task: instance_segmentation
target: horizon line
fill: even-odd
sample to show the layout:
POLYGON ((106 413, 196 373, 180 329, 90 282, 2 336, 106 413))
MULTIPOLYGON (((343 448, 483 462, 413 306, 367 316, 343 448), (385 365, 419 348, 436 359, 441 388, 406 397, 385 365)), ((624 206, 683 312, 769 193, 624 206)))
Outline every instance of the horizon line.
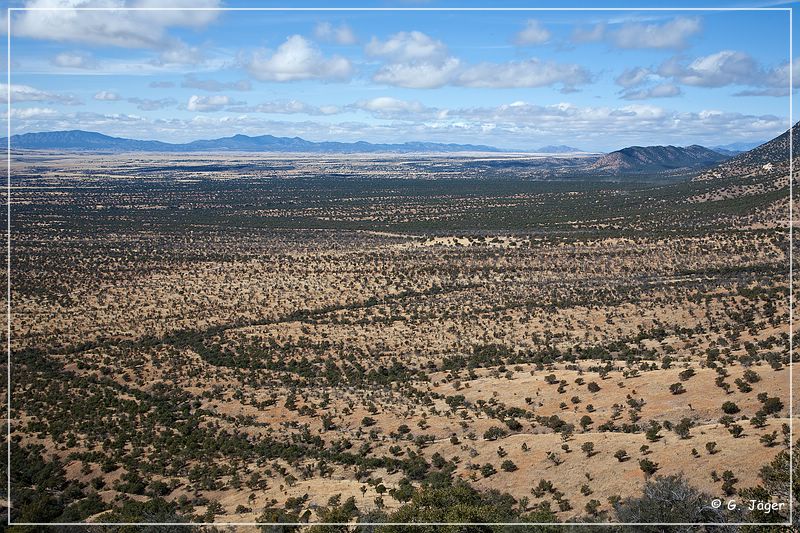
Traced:
MULTIPOLYGON (((544 154, 567 153, 598 154, 606 154, 630 148, 671 147, 685 148, 697 146, 712 150, 735 144, 753 144, 748 150, 765 143, 771 140, 745 141, 739 141, 718 145, 709 145, 694 143, 684 145, 667 143, 655 144, 632 144, 609 150, 600 150, 584 149, 562 143, 547 144, 536 148, 506 148, 484 143, 433 141, 428 140, 376 141, 357 140, 347 141, 325 140, 311 140, 298 136, 279 136, 268 133, 253 135, 238 133, 212 138, 198 138, 187 141, 165 141, 149 138, 137 138, 111 135, 97 131, 77 129, 47 130, 16 133, 0 139, 4 140, 27 135, 37 135, 59 133, 71 133, 75 132, 99 135, 112 139, 140 142, 158 143, 174 146, 188 145, 194 143, 206 141, 216 141, 238 137, 245 137, 249 139, 255 139, 263 137, 270 137, 274 139, 297 140, 313 144, 327 144, 350 145, 365 144, 373 146, 385 145, 390 146, 400 146, 418 144, 430 144, 444 147, 449 146, 480 148, 487 148, 491 150, 471 150, 471 151, 494 153, 523 153, 544 154), (542 148, 564 146, 575 149, 569 152, 554 152, 538 151, 542 148)), ((16 148, 21 151, 27 148, 16 148)), ((466 153, 470 150, 461 150, 466 153)))

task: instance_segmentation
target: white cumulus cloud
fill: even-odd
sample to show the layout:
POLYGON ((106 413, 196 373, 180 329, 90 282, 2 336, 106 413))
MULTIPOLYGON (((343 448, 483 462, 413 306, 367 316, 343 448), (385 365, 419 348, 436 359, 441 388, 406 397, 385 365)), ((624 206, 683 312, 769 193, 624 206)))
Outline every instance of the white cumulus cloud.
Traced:
POLYGON ((746 53, 730 50, 725 50, 697 58, 687 65, 674 58, 661 65, 659 72, 662 76, 670 77, 683 84, 704 87, 720 87, 728 85, 757 85, 762 83, 763 72, 755 60, 746 53))
POLYGON ((427 107, 420 102, 400 99, 388 96, 382 96, 370 99, 361 100, 349 106, 369 113, 378 118, 388 119, 419 120, 443 117, 446 115, 446 110, 441 110, 427 107))
POLYGON ((651 74, 650 69, 639 67, 635 67, 624 70, 614 81, 619 85, 625 88, 633 87, 641 84, 647 81, 651 74))
POLYGON ((96 62, 88 55, 80 53, 73 53, 63 52, 65 53, 60 53, 51 59, 51 63, 56 66, 59 67, 71 69, 92 69, 96 67, 96 62))
POLYGON ((125 100, 136 105, 137 109, 147 111, 159 110, 177 104, 176 100, 172 98, 155 99, 151 99, 135 97, 132 97, 125 100))
MULTIPOLYGON (((543 61, 536 58, 502 63, 487 62, 470 65, 450 55, 445 44, 419 31, 397 33, 383 41, 373 38, 365 48, 366 55, 385 58, 386 62, 373 74, 372 80, 377 83, 407 88, 430 89, 449 85, 488 88, 541 87, 560 83, 564 91, 574 90, 575 86, 587 83, 591 77, 588 71, 578 65, 543 61)), ((530 21, 525 30, 531 30, 526 37, 533 40, 533 29, 547 31, 537 25, 536 21, 530 21)))
POLYGON ((448 53, 447 47, 444 43, 418 31, 398 32, 382 42, 374 37, 365 47, 366 54, 375 57, 382 57, 398 63, 418 61, 439 62, 445 60, 448 53))
MULTIPOLYGON (((68 9, 54 10, 25 10, 16 14, 11 22, 13 35, 32 38, 134 48, 166 48, 177 41, 166 34, 168 27, 204 27, 218 16, 218 11, 189 11, 180 9, 161 11, 78 11, 68 9)), ((30 0, 24 7, 32 8, 117 7, 165 7, 162 0, 30 0)), ((169 7, 216 7, 220 4, 219 0, 170 0, 169 7)))
POLYGON ((563 64, 531 58, 532 59, 502 63, 481 63, 465 69, 458 77, 456 84, 469 87, 496 88, 527 87, 542 87, 560 83, 565 89, 572 90, 575 86, 588 83, 591 77, 588 71, 576 64, 563 64))
POLYGON ((95 93, 93 97, 95 100, 104 101, 117 101, 121 99, 118 93, 110 91, 100 91, 95 93))
POLYGON ((602 22, 590 27, 578 27, 574 29, 571 38, 572 41, 576 43, 584 43, 601 41, 606 35, 606 24, 602 22))
POLYGON ((226 111, 238 113, 251 113, 255 112, 269 114, 294 114, 317 115, 331 115, 339 113, 340 109, 338 106, 328 105, 317 106, 295 99, 266 102, 252 106, 245 106, 231 107, 226 111))
POLYGON ((349 60, 340 56, 325 57, 319 48, 310 41, 299 35, 292 35, 273 53, 269 54, 258 52, 252 56, 247 67, 250 73, 256 78, 263 81, 276 81, 283 82, 312 79, 333 80, 346 80, 352 75, 353 67, 349 60))
POLYGON ((448 58, 443 62, 431 62, 391 63, 383 66, 373 75, 373 81, 383 84, 407 88, 426 89, 441 87, 450 83, 459 71, 462 63, 456 58, 448 58))
MULTIPOLYGON (((43 90, 26 85, 12 84, 10 88, 12 102, 38 102, 57 103, 71 105, 78 105, 82 103, 75 95, 58 93, 43 90)), ((4 83, 0 83, 0 100, 5 101, 8 99, 9 85, 4 83)))
POLYGON ((612 34, 612 41, 617 47, 630 49, 639 48, 674 49, 680 49, 686 47, 689 38, 699 33, 702 28, 700 17, 677 17, 667 22, 663 23, 646 24, 631 22, 623 24, 619 29, 612 34))
POLYGON ((234 103, 227 95, 221 95, 203 96, 193 95, 188 99, 187 108, 189 111, 200 112, 210 112, 219 111, 226 106, 234 104, 234 103))
POLYGON ((531 19, 526 22, 524 29, 517 33, 514 40, 516 44, 520 45, 543 44, 550 40, 551 36, 551 33, 539 20, 531 19))
MULTIPOLYGON (((32 107, 30 108, 11 108, 11 117, 17 119, 31 119, 35 118, 38 119, 58 116, 59 114, 56 110, 49 108, 32 107)), ((5 112, 4 117, 8 114, 5 112)))
POLYGON ((345 24, 334 26, 328 22, 321 22, 315 26, 314 32, 314 36, 321 41, 332 42, 342 45, 351 45, 357 43, 358 39, 351 28, 345 24))
POLYGON ((628 100, 640 100, 654 98, 662 98, 680 96, 682 92, 679 86, 669 83, 662 83, 653 86, 634 90, 624 91, 621 97, 628 100))
POLYGON ((399 99, 392 97, 377 97, 375 98, 358 102, 360 108, 372 111, 418 111, 422 110, 424 106, 420 103, 415 101, 408 101, 399 99))
POLYGON ((158 59, 153 62, 157 65, 193 65, 203 62, 203 54, 199 47, 190 46, 180 41, 173 41, 158 54, 158 59))

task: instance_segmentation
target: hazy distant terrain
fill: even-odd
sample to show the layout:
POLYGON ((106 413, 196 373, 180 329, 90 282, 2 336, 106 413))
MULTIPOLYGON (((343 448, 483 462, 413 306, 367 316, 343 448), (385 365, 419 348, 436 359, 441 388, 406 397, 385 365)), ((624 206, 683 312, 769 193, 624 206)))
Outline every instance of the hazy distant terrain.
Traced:
POLYGON ((431 176, 437 178, 457 174, 463 177, 473 177, 477 171, 482 176, 522 179, 560 179, 568 176, 576 179, 617 178, 634 175, 640 180, 652 181, 681 179, 700 169, 710 167, 736 154, 728 150, 715 151, 698 145, 685 147, 669 146, 632 146, 604 154, 587 152, 565 145, 548 145, 525 152, 504 151, 491 146, 418 142, 390 144, 323 142, 312 142, 297 138, 282 138, 269 135, 251 137, 243 135, 178 144, 111 137, 97 133, 75 130, 69 131, 31 133, 12 136, 11 150, 58 151, 100 153, 217 153, 222 152, 255 153, 278 153, 280 158, 285 153, 347 154, 358 159, 367 154, 374 154, 383 161, 389 163, 393 156, 404 154, 412 157, 408 163, 422 167, 437 159, 441 164, 427 167, 431 176))
POLYGON ((48 132, 30 133, 12 136, 11 143, 13 149, 124 152, 212 152, 227 151, 250 152, 300 152, 323 153, 415 152, 501 152, 498 148, 482 145, 454 144, 423 142, 408 142, 400 144, 378 144, 361 141, 349 143, 341 142, 314 142, 295 137, 291 138, 266 135, 252 137, 240 134, 229 137, 194 141, 187 143, 169 143, 158 141, 138 140, 107 136, 99 133, 77 130, 48 132))

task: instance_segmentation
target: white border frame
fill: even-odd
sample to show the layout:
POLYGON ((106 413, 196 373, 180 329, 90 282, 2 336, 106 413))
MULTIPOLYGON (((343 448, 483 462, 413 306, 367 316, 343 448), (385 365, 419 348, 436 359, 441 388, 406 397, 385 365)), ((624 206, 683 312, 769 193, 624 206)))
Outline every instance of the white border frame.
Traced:
POLYGON ((151 7, 144 8, 124 7, 45 7, 37 8, 25 7, 21 8, 6 8, 7 18, 7 210, 7 248, 6 252, 7 268, 7 344, 6 348, 7 358, 7 490, 8 508, 7 525, 30 526, 210 526, 230 527, 243 526, 296 526, 300 527, 323 526, 524 526, 587 526, 608 527, 631 526, 762 526, 792 527, 793 523, 793 448, 794 444, 793 427, 793 349, 793 183, 794 179, 793 158, 793 81, 792 77, 793 53, 793 8, 717 7, 712 8, 694 7, 675 8, 665 7, 562 7, 498 7, 494 8, 472 7, 431 7, 427 8, 373 7, 151 7), (277 11, 319 11, 407 11, 416 12, 459 11, 500 11, 504 12, 549 11, 675 11, 679 12, 748 11, 768 11, 787 12, 789 16, 789 125, 789 306, 789 487, 788 496, 789 514, 787 523, 740 522, 736 523, 626 523, 614 522, 592 523, 570 522, 512 522, 508 523, 486 522, 452 523, 432 522, 392 523, 321 523, 204 522, 172 523, 119 522, 114 523, 80 522, 68 523, 11 522, 11 380, 11 192, 11 13, 26 11, 277 11))

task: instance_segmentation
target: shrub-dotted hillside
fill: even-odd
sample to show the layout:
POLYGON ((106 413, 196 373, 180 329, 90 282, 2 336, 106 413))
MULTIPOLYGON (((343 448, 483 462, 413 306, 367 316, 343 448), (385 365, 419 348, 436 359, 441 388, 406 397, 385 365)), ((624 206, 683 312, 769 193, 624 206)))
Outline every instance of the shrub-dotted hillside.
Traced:
POLYGON ((726 159, 727 156, 699 145, 693 145, 688 147, 666 146, 633 146, 609 153, 598 160, 589 168, 593 171, 614 174, 628 173, 659 172, 690 168, 698 168, 712 165, 726 159))
MULTIPOLYGON (((749 151, 721 163, 715 167, 697 177, 696 180, 727 178, 757 174, 768 176, 778 173, 784 173, 788 171, 790 150, 789 133, 788 130, 781 135, 749 151)), ((794 148, 794 158, 797 159, 800 146, 798 134, 798 123, 793 126, 791 130, 794 148)))

